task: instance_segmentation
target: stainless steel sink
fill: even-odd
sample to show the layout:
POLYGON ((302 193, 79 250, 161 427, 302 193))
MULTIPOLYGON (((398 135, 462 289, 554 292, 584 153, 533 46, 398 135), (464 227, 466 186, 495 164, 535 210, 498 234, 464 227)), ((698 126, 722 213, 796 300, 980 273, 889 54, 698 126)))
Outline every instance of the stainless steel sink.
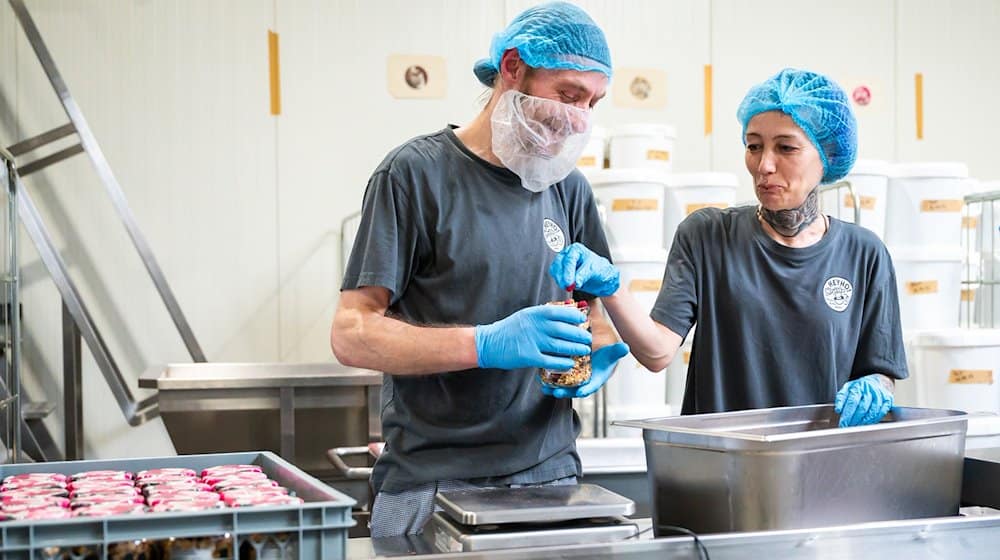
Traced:
POLYGON ((349 367, 334 363, 190 363, 150 367, 140 378, 139 387, 158 389, 161 415, 177 451, 182 454, 268 450, 276 453, 318 478, 328 480, 335 474, 324 452, 333 447, 365 444, 381 439, 378 406, 382 373, 349 367))

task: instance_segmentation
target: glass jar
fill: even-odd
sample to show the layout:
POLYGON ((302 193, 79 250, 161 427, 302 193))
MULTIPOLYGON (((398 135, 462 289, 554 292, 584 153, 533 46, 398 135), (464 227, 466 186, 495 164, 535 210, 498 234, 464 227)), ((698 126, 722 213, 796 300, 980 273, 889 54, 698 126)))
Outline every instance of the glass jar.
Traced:
MULTIPOLYGON (((573 356, 574 366, 570 370, 558 371, 542 369, 539 375, 543 385, 553 388, 575 388, 587 382, 591 377, 592 371, 590 354, 580 356, 573 356)), ((580 328, 590 331, 589 313, 590 309, 586 301, 576 301, 570 299, 563 301, 548 302, 547 305, 574 306, 587 317, 586 321, 580 324, 580 328)))

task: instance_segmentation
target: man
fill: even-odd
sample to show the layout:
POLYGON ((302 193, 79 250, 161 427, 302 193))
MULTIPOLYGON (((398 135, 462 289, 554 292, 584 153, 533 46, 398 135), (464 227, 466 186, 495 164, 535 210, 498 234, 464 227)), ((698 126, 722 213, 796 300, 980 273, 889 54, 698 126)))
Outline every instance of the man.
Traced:
MULTIPOLYGON (((477 63, 473 72, 493 93, 483 111, 468 125, 417 137, 391 152, 373 174, 366 190, 362 221, 346 271, 331 335, 333 351, 341 363, 384 371, 381 414, 386 447, 373 470, 372 537, 418 533, 432 513, 435 492, 471 487, 575 483, 581 464, 574 445, 580 426, 569 400, 557 399, 535 379, 538 369, 569 370, 575 357, 614 339, 599 313, 592 314, 595 337, 579 327, 584 315, 570 306, 541 305, 568 296, 546 273, 557 252, 577 241, 605 256, 609 253, 589 185, 573 167, 588 138, 590 110, 604 96, 611 73, 610 57, 603 33, 583 10, 566 3, 549 3, 525 11, 492 41, 490 58, 477 63)), ((592 380, 562 397, 586 396, 600 388, 629 348, 617 342, 592 352, 592 380)), ((574 298, 593 300, 585 284, 575 287, 574 298)), ((617 282, 616 278, 595 277, 594 282, 617 282)))

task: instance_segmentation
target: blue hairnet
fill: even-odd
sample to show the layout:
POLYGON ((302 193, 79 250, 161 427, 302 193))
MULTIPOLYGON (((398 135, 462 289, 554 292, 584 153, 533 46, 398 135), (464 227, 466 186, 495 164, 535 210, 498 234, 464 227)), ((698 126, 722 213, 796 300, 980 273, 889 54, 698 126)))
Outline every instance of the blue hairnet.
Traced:
POLYGON ((475 76, 485 85, 492 87, 503 55, 509 49, 516 48, 522 60, 531 68, 564 69, 600 72, 611 78, 611 63, 609 49, 603 32, 584 10, 574 5, 564 2, 550 2, 527 9, 515 18, 506 29, 495 35, 491 43, 489 57, 478 61, 474 67, 475 76))
POLYGON ((766 81, 751 88, 739 106, 737 117, 742 126, 744 144, 747 125, 753 116, 763 112, 777 110, 789 115, 810 139, 819 152, 824 168, 823 183, 832 183, 846 176, 854 165, 857 153, 857 124, 848 99, 843 90, 828 77, 812 72, 793 69, 785 69, 766 81))

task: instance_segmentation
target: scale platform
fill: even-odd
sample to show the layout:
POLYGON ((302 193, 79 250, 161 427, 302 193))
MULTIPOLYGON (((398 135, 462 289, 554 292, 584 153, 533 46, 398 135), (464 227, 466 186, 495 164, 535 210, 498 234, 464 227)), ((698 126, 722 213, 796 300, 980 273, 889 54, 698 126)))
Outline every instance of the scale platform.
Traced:
POLYGON ((595 485, 582 485, 464 490, 437 494, 436 504, 444 510, 435 513, 425 530, 430 532, 436 548, 442 551, 480 551, 513 548, 610 542, 632 538, 638 534, 637 524, 624 516, 635 513, 634 501, 595 485))

